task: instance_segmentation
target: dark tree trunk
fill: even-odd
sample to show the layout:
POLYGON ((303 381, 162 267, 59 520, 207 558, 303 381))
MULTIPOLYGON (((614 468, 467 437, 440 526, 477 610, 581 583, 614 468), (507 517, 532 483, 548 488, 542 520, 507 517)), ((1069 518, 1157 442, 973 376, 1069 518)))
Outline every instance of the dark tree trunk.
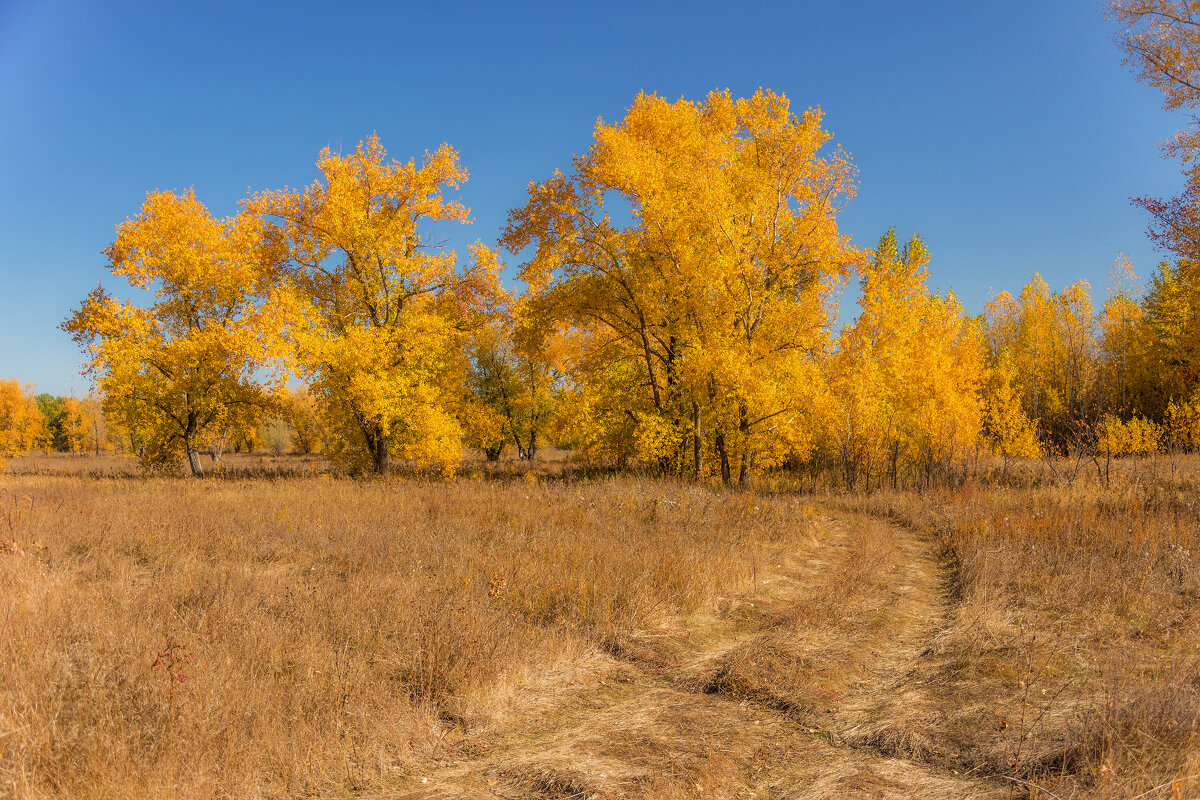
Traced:
POLYGON ((390 456, 387 443, 379 440, 373 453, 373 460, 374 470, 377 475, 386 475, 389 470, 389 458, 390 456))
POLYGON ((750 429, 747 407, 743 404, 739 406, 739 431, 742 437, 743 449, 741 456, 738 480, 738 484, 744 486, 748 480, 749 472, 753 466, 754 455, 750 451, 748 445, 750 429))
POLYGON ((364 424, 360 419, 360 424, 368 452, 371 457, 373 472, 377 475, 386 475, 389 469, 389 460, 390 456, 388 440, 378 426, 364 424))
POLYGON ((198 477, 202 476, 203 472, 200 460, 200 455, 196 447, 196 443, 195 439, 198 431, 198 421, 194 412, 190 412, 188 418, 188 422, 184 437, 186 454, 192 477, 198 477))
POLYGON ((722 480, 724 485, 729 486, 732 482, 731 468, 728 456, 724 434, 721 429, 717 429, 714 436, 716 450, 719 458, 722 480))

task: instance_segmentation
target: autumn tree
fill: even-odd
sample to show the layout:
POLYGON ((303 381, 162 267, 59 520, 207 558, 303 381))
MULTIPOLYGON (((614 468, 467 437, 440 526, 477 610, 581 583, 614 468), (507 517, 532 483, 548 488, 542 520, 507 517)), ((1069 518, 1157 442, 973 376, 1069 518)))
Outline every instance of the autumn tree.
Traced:
POLYGON ((42 434, 40 444, 43 448, 50 450, 66 450, 67 446, 64 431, 64 422, 66 415, 66 398, 45 393, 36 395, 37 406, 43 417, 42 434))
POLYGON ((1173 264, 1162 262, 1150 282, 1142 307, 1148 338, 1145 351, 1147 384, 1143 387, 1145 412, 1156 418, 1161 418, 1170 402, 1191 400, 1200 388, 1200 269, 1191 262, 1184 261, 1173 264))
POLYGON ((302 191, 271 191, 254 198, 246 208, 267 220, 285 262, 272 304, 288 314, 282 331, 291 363, 324 409, 332 451, 347 456, 364 453, 375 473, 385 473, 393 456, 450 469, 460 458, 463 437, 462 412, 468 366, 464 350, 467 334, 498 294, 498 259, 481 244, 472 247, 472 262, 466 266, 431 233, 436 224, 468 222, 468 209, 445 194, 458 189, 468 176, 455 151, 447 145, 425 155, 421 163, 389 161, 377 136, 372 136, 347 155, 323 149, 316 164, 322 176, 302 191))
POLYGON ((1099 372, 1097 331, 1089 284, 1085 281, 1075 283, 1058 292, 1051 292, 1041 275, 1036 273, 1015 299, 1007 292, 1002 292, 986 304, 988 338, 993 360, 1007 350, 1015 367, 1015 384, 1019 391, 1026 415, 1037 423, 1041 432, 1058 448, 1069 447, 1082 429, 1079 423, 1095 421, 1097 380, 1099 372))
POLYGON ((1035 421, 1027 415, 1022 405, 1017 382, 1017 369, 1010 350, 1006 349, 999 353, 990 371, 989 378, 983 387, 984 409, 982 431, 985 441, 999 455, 1004 459, 1004 470, 1007 471, 1009 461, 1014 458, 1023 459, 1040 457, 1043 452, 1037 433, 1035 421))
POLYGON ((470 342, 471 369, 468 380, 476 408, 471 420, 469 438, 470 444, 483 452, 488 461, 498 461, 507 445, 512 443, 509 432, 515 413, 515 405, 518 388, 507 342, 508 332, 502 320, 494 320, 478 329, 470 342))
POLYGON ((495 427, 489 446, 482 446, 490 461, 495 460, 505 445, 513 444, 519 460, 533 460, 541 446, 545 443, 556 407, 556 387, 559 381, 559 371, 555 362, 555 345, 559 340, 552 321, 536 303, 529 303, 528 298, 511 303, 507 315, 480 329, 473 346, 471 383, 473 392, 492 413, 495 427))
POLYGON ((291 445, 298 452, 306 455, 318 452, 322 449, 324 436, 318 406, 306 386, 290 391, 285 390, 282 400, 282 407, 285 417, 291 428, 291 445))
POLYGON ((31 386, 23 388, 17 380, 0 380, 0 457, 11 457, 31 450, 37 447, 42 438, 44 429, 44 420, 31 386))
POLYGON ((1200 5, 1193 0, 1115 0, 1109 4, 1109 18, 1118 25, 1117 42, 1125 54, 1125 62, 1143 82, 1162 92, 1164 110, 1190 112, 1192 125, 1164 144, 1165 153, 1179 159, 1184 170, 1185 188, 1181 195, 1170 199, 1143 197, 1135 200, 1152 214, 1151 236, 1161 246, 1187 261, 1200 261, 1200 128, 1196 124, 1200 100, 1200 5))
POLYGON ((702 474, 711 468, 728 484, 812 446, 815 398, 824 380, 819 363, 829 344, 833 292, 862 256, 836 228, 837 211, 854 188, 852 167, 839 151, 820 154, 832 136, 822 128, 819 109, 793 115, 787 97, 762 90, 749 98, 734 100, 728 92, 711 92, 703 102, 669 101, 654 95, 639 95, 619 124, 596 123, 592 149, 576 159, 574 171, 531 184, 528 204, 512 212, 502 241, 513 253, 532 248, 521 272, 533 296, 560 321, 564 345, 563 397, 579 429, 575 437, 585 451, 622 459, 630 455, 660 468, 702 474))
POLYGON ((265 288, 273 281, 272 258, 261 246, 260 221, 255 215, 243 213, 228 219, 215 219, 190 191, 149 193, 139 216, 117 227, 117 238, 106 250, 109 270, 136 288, 154 291, 154 301, 147 309, 118 300, 102 288, 95 289, 63 326, 88 353, 87 372, 93 375, 103 395, 106 413, 132 430, 147 464, 173 463, 185 458, 193 475, 202 474, 199 452, 204 436, 217 428, 256 418, 270 399, 256 375, 266 356, 261 332, 271 329, 270 310, 261 303, 265 288))
POLYGON ((881 238, 873 262, 866 268, 860 282, 858 318, 842 332, 832 366, 831 445, 838 451, 846 484, 853 487, 859 476, 866 477, 868 491, 873 476, 878 486, 887 479, 897 488, 902 478, 928 486, 936 472, 974 443, 980 427, 978 391, 985 355, 977 326, 964 316, 955 295, 938 296, 927 288, 929 253, 919 235, 900 248, 893 228, 881 238))

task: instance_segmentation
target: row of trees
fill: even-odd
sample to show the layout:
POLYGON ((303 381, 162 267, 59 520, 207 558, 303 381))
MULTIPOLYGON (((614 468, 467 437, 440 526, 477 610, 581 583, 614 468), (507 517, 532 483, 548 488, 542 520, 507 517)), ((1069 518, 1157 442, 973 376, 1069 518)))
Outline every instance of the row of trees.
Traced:
MULTIPOLYGON (((137 432, 105 414, 103 398, 95 393, 82 397, 35 394, 32 386, 21 386, 16 380, 0 380, 0 457, 10 457, 32 451, 69 453, 74 456, 112 454, 145 456, 144 443, 139 440, 137 432)), ((302 454, 316 453, 325 448, 324 436, 312 406, 312 400, 305 391, 291 391, 285 388, 272 397, 269 409, 250 427, 209 428, 201 440, 202 448, 212 460, 219 461, 224 452, 253 452, 261 450, 277 453, 292 452, 302 454)))
POLYGON ((418 163, 389 161, 375 136, 346 156, 324 150, 317 163, 321 178, 301 191, 264 192, 247 199, 236 217, 215 220, 191 193, 154 192, 107 250, 111 272, 157 296, 150 308, 135 307, 97 288, 63 326, 85 349, 109 419, 132 433, 148 463, 186 460, 196 475, 211 440, 278 412, 287 383, 301 381, 325 450, 353 467, 383 473, 393 457, 450 470, 470 445, 495 457, 509 443, 527 459, 549 438, 596 459, 741 484, 754 472, 835 453, 848 479, 885 470, 892 481, 932 472, 977 439, 983 351, 980 334, 952 296, 936 296, 926 288, 928 254, 918 237, 902 248, 891 231, 875 252, 856 247, 837 228, 837 213, 855 189, 853 166, 830 143, 818 110, 793 115, 784 96, 763 91, 743 100, 718 92, 697 103, 641 95, 619 124, 597 124, 594 145, 565 173, 530 185, 528 203, 512 212, 500 244, 525 259, 518 273, 527 290, 515 297, 501 286, 499 256, 478 242, 465 265, 430 236, 436 226, 467 221, 467 209, 446 195, 467 177, 448 145, 418 163), (857 276, 862 285, 860 320, 834 337, 838 291, 857 276))
POLYGON ((93 395, 82 398, 34 394, 32 386, 21 386, 15 379, 0 380, 0 457, 9 457, 35 449, 60 451, 75 454, 96 453, 111 449, 107 439, 107 430, 99 399, 93 395))

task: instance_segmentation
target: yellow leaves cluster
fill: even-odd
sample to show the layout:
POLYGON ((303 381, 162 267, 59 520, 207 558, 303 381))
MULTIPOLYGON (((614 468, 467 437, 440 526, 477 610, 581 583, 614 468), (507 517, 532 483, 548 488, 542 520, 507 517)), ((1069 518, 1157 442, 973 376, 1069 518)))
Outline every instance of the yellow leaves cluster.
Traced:
POLYGON ((1098 431, 1098 451, 1114 456, 1139 455, 1149 455, 1158 451, 1161 434, 1161 428, 1153 422, 1142 418, 1136 417, 1125 421, 1111 414, 1104 417, 1098 431))
POLYGON ((172 463, 186 458, 194 475, 202 472, 197 451, 201 440, 214 428, 245 423, 268 404, 266 393, 253 373, 265 363, 269 310, 262 297, 275 276, 269 252, 263 244, 261 219, 246 213, 218 221, 191 193, 150 192, 138 216, 117 227, 117 239, 106 249, 110 271, 137 287, 154 290, 155 302, 147 309, 118 301, 98 287, 62 326, 88 352, 88 367, 104 396, 107 415, 125 422, 142 445, 146 463, 172 463))
POLYGON ((1005 350, 1000 353, 984 392, 985 407, 983 430, 986 440, 997 453, 1005 458, 1038 458, 1044 453, 1037 436, 1036 424, 1024 411, 1019 394, 1015 386, 1017 374, 1011 351, 1005 350))
POLYGON ((323 150, 317 164, 322 177, 302 191, 264 192, 246 206, 268 225, 266 237, 279 257, 280 277, 269 304, 279 310, 283 345, 291 368, 305 380, 327 416, 332 454, 346 456, 353 466, 364 445, 373 471, 385 473, 392 455, 450 470, 458 463, 462 447, 468 334, 505 298, 499 283, 500 262, 495 253, 479 242, 471 248, 471 263, 461 267, 455 253, 426 240, 427 228, 435 223, 469 222, 467 208, 446 198, 446 190, 457 189, 468 177, 449 145, 427 154, 421 164, 389 161, 376 135, 345 156, 323 150))
POLYGON ((975 442, 980 428, 979 384, 985 358, 978 328, 964 317, 955 295, 937 296, 926 287, 929 255, 922 240, 915 235, 901 250, 892 229, 881 238, 873 264, 864 270, 860 289, 858 318, 841 333, 840 346, 831 366, 831 386, 834 398, 828 425, 831 450, 837 453, 848 485, 862 476, 870 483, 872 477, 898 485, 901 478, 929 481, 934 471, 975 442))
POLYGON ((1009 352, 1015 367, 1015 381, 1025 413, 1031 418, 1041 421, 1048 435, 1055 439, 1064 439, 1074 420, 1083 417, 1098 367, 1094 318, 1089 284, 1084 280, 1053 294, 1040 274, 1035 274, 1015 300, 1008 292, 999 293, 987 306, 988 329, 992 353, 1009 352))
POLYGON ((22 387, 17 380, 0 380, 0 457, 11 457, 29 451, 35 447, 41 438, 43 429, 43 416, 39 410, 31 387, 22 387))
POLYGON ((702 473, 710 459, 727 482, 779 461, 790 449, 780 442, 800 441, 819 372, 816 362, 827 346, 831 314, 830 295, 863 255, 837 232, 838 205, 854 191, 854 172, 842 154, 817 155, 830 139, 816 110, 793 116, 786 97, 763 91, 736 101, 727 93, 712 93, 700 104, 641 94, 619 124, 597 123, 594 146, 576 161, 575 174, 530 185, 528 204, 512 212, 502 241, 513 252, 535 247, 521 274, 577 347, 565 364, 571 394, 592 414, 576 421, 577 439, 589 451, 702 473))
MULTIPOLYGON (((302 189, 256 193, 233 218, 215 219, 190 192, 153 192, 106 252, 112 273, 156 295, 150 308, 138 308, 97 289, 64 325, 86 349, 112 425, 121 427, 153 463, 187 459, 197 474, 201 447, 217 453, 233 438, 248 436, 268 412, 291 420, 298 449, 325 451, 356 469, 386 473, 393 458, 452 472, 468 444, 495 456, 510 443, 524 459, 552 436, 592 457, 741 483, 762 469, 809 458, 821 443, 838 442, 845 465, 891 476, 927 474, 972 442, 980 426, 981 338, 953 295, 935 295, 926 288, 928 254, 918 238, 901 250, 890 232, 873 261, 838 231, 837 213, 856 188, 854 167, 831 143, 818 109, 794 113, 786 96, 762 90, 747 99, 716 91, 699 103, 640 94, 621 121, 596 123, 593 147, 576 159, 574 171, 530 184, 527 204, 512 211, 501 244, 526 258, 520 273, 530 290, 515 300, 500 286, 501 257, 479 242, 462 259, 430 234, 470 221, 468 209, 453 196, 469 176, 449 144, 409 162, 392 161, 375 135, 347 154, 321 151, 318 179, 302 189), (836 294, 855 273, 863 276, 860 318, 833 344, 836 294), (305 385, 298 394, 283 388, 296 377, 305 385)), ((1065 309, 1085 306, 1085 297, 1064 296, 1065 309)))
POLYGON ((1194 398, 1190 401, 1171 401, 1168 406, 1163 423, 1162 438, 1172 449, 1190 452, 1200 451, 1200 398, 1194 398))

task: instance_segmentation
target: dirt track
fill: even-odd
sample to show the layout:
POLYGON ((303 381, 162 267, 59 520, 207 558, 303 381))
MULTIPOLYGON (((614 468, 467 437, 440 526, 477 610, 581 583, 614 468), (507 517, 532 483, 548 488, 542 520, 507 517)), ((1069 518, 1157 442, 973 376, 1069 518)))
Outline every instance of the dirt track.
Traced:
POLYGON ((888 714, 900 704, 908 713, 938 702, 937 687, 910 680, 917 662, 939 632, 948 611, 943 574, 928 542, 911 530, 862 517, 818 518, 805 547, 789 562, 775 565, 757 577, 753 590, 723 599, 713 614, 676 620, 663 628, 608 642, 587 676, 574 675, 549 702, 530 692, 523 711, 478 731, 447 730, 446 753, 429 775, 416 776, 416 790, 398 797, 603 798, 670 797, 873 798, 977 798, 1007 796, 1013 787, 999 779, 963 775, 946 758, 931 763, 924 747, 888 714))

